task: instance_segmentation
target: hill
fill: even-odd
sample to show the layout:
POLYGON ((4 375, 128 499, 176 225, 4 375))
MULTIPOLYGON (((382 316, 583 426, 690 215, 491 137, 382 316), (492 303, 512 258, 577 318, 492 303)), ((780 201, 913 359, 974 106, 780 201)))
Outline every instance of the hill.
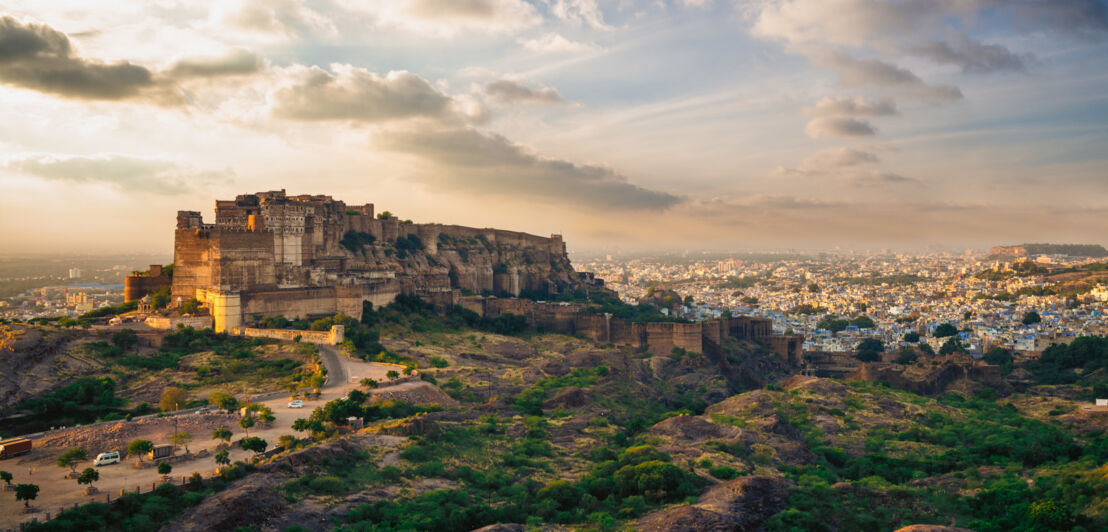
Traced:
POLYGON ((996 246, 990 249, 987 260, 995 260, 999 259, 1008 260, 1024 257, 1032 257, 1040 255, 1066 255, 1077 258, 1095 258, 1108 257, 1108 250, 1101 245, 1089 244, 1026 244, 1010 246, 996 246))

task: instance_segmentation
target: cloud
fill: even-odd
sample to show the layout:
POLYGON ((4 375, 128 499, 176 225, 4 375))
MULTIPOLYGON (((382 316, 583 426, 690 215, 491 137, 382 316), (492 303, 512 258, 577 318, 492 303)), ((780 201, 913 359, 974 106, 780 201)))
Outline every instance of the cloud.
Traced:
POLYGON ((964 73, 985 73, 1001 71, 1025 71, 1026 63, 1033 56, 1027 55, 1017 55, 1000 45, 979 43, 959 34, 951 37, 950 41, 930 41, 910 46, 907 51, 912 54, 927 58, 938 63, 953 64, 961 67, 964 73))
POLYGON ((545 87, 533 89, 514 80, 502 79, 488 84, 485 88, 486 94, 502 102, 509 103, 562 103, 562 98, 556 89, 545 87))
POLYGON ((817 117, 808 122, 805 128, 805 133, 811 138, 822 138, 834 136, 871 136, 877 133, 868 121, 845 117, 817 117))
POLYGON ((90 156, 79 156, 48 154, 37 154, 9 160, 5 164, 6 168, 47 181, 93 185, 106 184, 124 190, 166 195, 178 194, 192 189, 201 184, 228 181, 234 174, 230 171, 198 171, 175 162, 120 154, 101 154, 90 156))
POLYGON ((173 97, 155 79, 154 73, 144 67, 127 62, 104 63, 77 57, 67 36, 45 25, 30 23, 25 24, 10 16, 0 17, 0 83, 76 99, 105 100, 119 100, 144 96, 165 100, 173 97))
POLYGON ((396 27, 419 34, 448 37, 464 31, 507 33, 541 24, 542 19, 531 4, 523 0, 378 0, 360 8, 370 11, 380 25, 396 27))
POLYGON ((455 192, 521 197, 534 201, 551 202, 593 210, 663 210, 680 203, 682 199, 668 193, 646 189, 632 184, 623 176, 606 167, 574 163, 566 160, 542 157, 500 135, 483 133, 470 128, 424 128, 389 130, 377 138, 377 145, 387 150, 409 154, 427 162, 431 168, 419 177, 430 185, 455 192))
POLYGON ((605 23, 602 12, 597 4, 596 0, 555 0, 550 7, 551 13, 561 20, 569 22, 579 26, 588 26, 596 29, 609 30, 613 28, 605 23))
POLYGON ((819 100, 816 105, 805 109, 809 115, 818 116, 858 116, 871 117, 895 115, 898 111, 895 102, 889 99, 870 101, 861 95, 851 97, 825 97, 819 100))
POLYGON ((892 172, 872 170, 872 171, 855 172, 846 176, 847 180, 853 184, 859 186, 874 186, 920 184, 922 183, 917 179, 908 177, 892 172))
POLYGON ((836 149, 820 151, 804 159, 798 169, 803 172, 822 172, 846 167, 850 167, 879 162, 879 158, 874 153, 858 149, 845 147, 836 149))
POLYGON ((261 35, 292 37, 304 35, 333 35, 338 33, 334 23, 327 15, 312 9, 303 3, 292 0, 227 0, 215 3, 212 12, 212 17, 216 23, 222 26, 261 35))
POLYGON ((859 87, 869 85, 904 88, 907 94, 923 99, 937 101, 952 101, 961 99, 963 95, 957 87, 946 85, 928 85, 912 72, 901 67, 876 59, 859 59, 841 51, 812 50, 809 54, 809 58, 818 65, 835 71, 841 84, 850 87, 859 87))
POLYGON ((356 122, 370 123, 421 117, 442 120, 451 120, 460 116, 453 100, 433 87, 428 81, 417 75, 404 71, 393 71, 383 76, 358 67, 332 64, 333 73, 314 67, 297 67, 290 71, 291 82, 273 91, 270 96, 271 113, 281 118, 302 121, 346 120, 356 122))
POLYGON ((235 49, 222 56, 191 57, 178 60, 169 67, 167 74, 173 78, 214 77, 249 75, 259 72, 265 65, 264 59, 254 53, 244 49, 235 49))
POLYGON ((571 41, 559 34, 555 33, 548 33, 534 39, 520 39, 518 42, 526 48, 535 52, 546 53, 579 54, 594 51, 599 48, 594 44, 571 41))

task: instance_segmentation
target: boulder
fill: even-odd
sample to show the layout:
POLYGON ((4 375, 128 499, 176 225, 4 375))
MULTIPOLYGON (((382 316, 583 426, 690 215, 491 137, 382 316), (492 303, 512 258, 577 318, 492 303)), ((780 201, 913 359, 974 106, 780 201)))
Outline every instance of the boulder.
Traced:
POLYGON ((588 398, 584 391, 572 385, 561 390, 553 397, 544 402, 543 407, 549 409, 562 409, 579 408, 585 406, 588 402, 588 398))
POLYGON ((911 525, 900 528, 893 532, 974 532, 973 530, 948 526, 919 524, 917 525, 911 525))
POLYGON ((779 477, 761 476, 751 476, 737 479, 713 486, 704 493, 697 504, 676 507, 652 513, 640 520, 638 528, 645 531, 726 531, 751 532, 760 530, 764 521, 785 507, 788 497, 789 482, 779 477))
POLYGON ((507 524, 498 524, 488 525, 474 530, 471 532, 524 532, 527 528, 525 525, 516 523, 509 523, 507 524))

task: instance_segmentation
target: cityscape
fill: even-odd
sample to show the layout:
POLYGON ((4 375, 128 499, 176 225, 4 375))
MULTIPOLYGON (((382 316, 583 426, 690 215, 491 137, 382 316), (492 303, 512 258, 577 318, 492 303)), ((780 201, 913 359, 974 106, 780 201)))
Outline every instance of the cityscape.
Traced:
POLYGON ((9 0, 0 5, 0 406, 0 532, 1108 532, 1108 0, 155 0, 100 3, 59 0, 9 0))

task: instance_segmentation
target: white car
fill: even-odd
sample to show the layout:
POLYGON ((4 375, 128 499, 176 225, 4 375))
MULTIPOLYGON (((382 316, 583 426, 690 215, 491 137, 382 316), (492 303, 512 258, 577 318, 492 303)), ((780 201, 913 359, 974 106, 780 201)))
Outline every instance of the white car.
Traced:
POLYGON ((304 405, 302 400, 294 400, 290 402, 288 404, 289 409, 290 408, 303 408, 304 405))
POLYGON ((100 466, 115 464, 120 462, 120 453, 112 451, 114 452, 106 452, 98 454, 94 461, 94 465, 99 467, 100 466))

